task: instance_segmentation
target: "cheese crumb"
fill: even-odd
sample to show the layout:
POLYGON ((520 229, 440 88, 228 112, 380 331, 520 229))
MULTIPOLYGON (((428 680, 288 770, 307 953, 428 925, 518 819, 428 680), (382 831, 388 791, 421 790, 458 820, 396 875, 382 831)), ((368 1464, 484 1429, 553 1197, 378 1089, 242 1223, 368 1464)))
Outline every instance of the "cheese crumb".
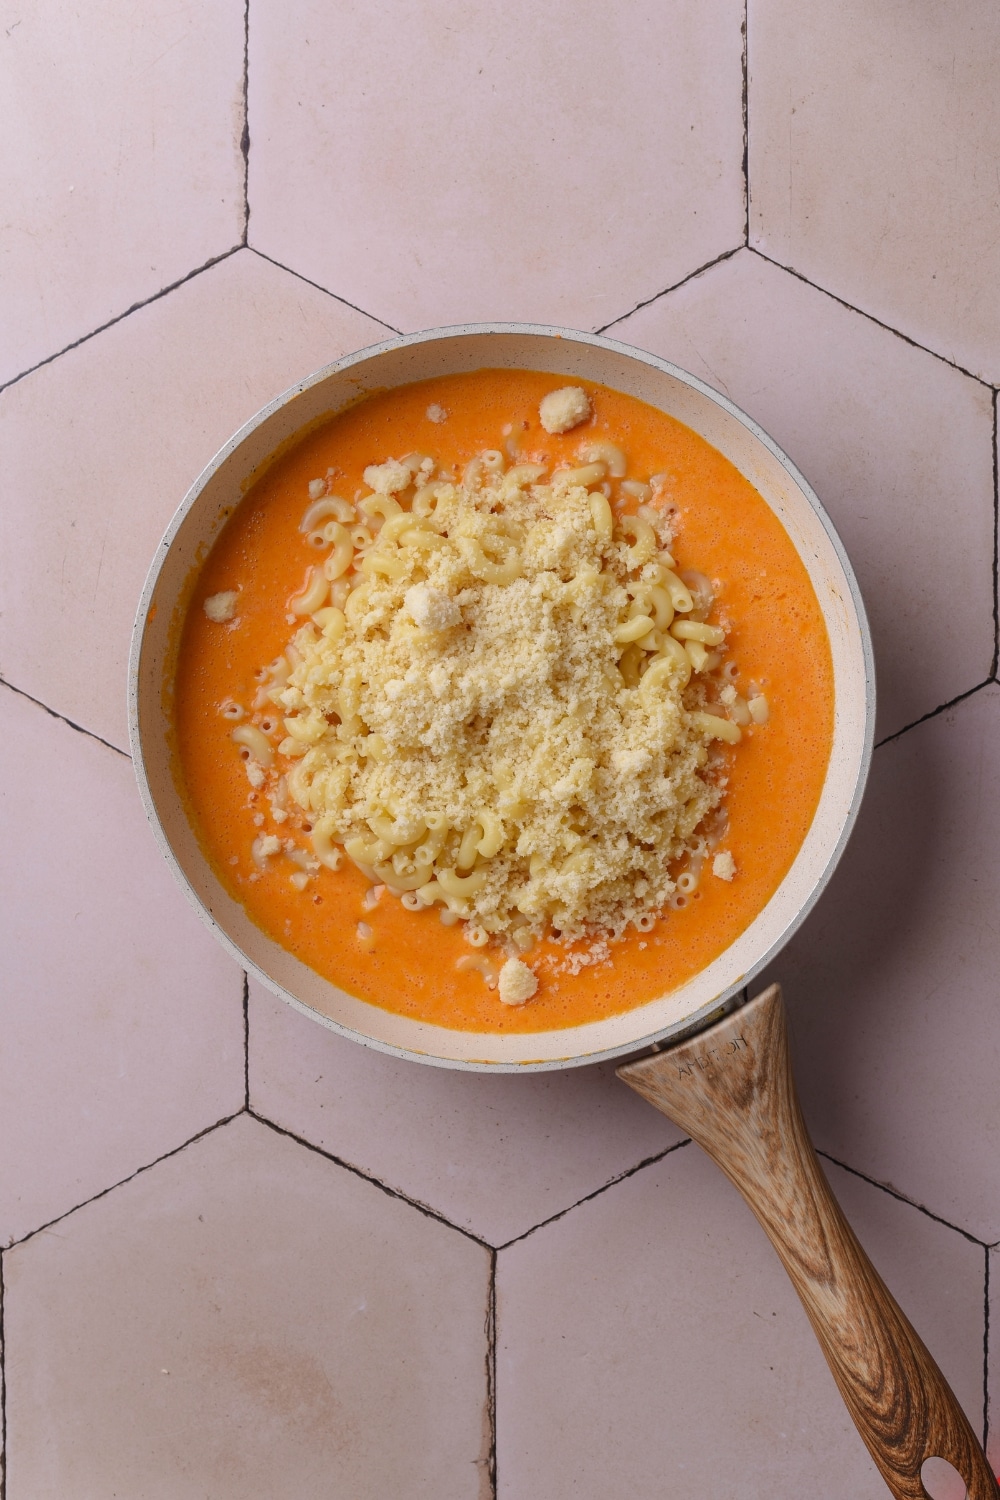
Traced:
POLYGON ((511 1006, 521 1006, 535 994, 538 988, 538 982, 532 969, 518 958, 509 958, 500 969, 498 995, 501 1003, 511 1006))
POLYGON ((447 594, 425 583, 412 585, 405 593, 404 604, 416 625, 436 632, 461 623, 461 611, 455 600, 447 594))
POLYGON ((411 469, 398 460, 390 459, 380 465, 370 465, 364 471, 364 480, 376 493, 390 495, 407 488, 412 481, 411 469))
POLYGON ((547 432, 555 434, 565 433, 591 416, 591 406, 587 393, 580 387, 568 386, 549 393, 540 401, 539 414, 542 425, 547 432))
POLYGON ((254 840, 251 847, 251 854, 254 861, 258 866, 263 866, 270 857, 280 852, 281 848, 280 841, 273 835, 259 835, 254 840))
POLYGON ((732 881, 737 871, 733 855, 728 851, 721 851, 713 857, 712 872, 716 877, 725 881, 732 881))
POLYGON ((228 590, 219 592, 206 598, 203 605, 204 612, 208 619, 216 623, 224 623, 232 620, 235 615, 238 590, 228 590))
POLYGON ((427 419, 436 424, 440 424, 446 421, 448 416, 448 411, 435 403, 428 406, 426 413, 427 419))

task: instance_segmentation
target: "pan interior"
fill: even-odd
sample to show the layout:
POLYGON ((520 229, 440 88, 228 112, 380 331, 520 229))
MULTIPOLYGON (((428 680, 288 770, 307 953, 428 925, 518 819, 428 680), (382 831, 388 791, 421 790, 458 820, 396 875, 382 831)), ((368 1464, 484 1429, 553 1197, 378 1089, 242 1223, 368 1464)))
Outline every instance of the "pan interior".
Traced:
POLYGON ((762 968, 805 917, 832 872, 852 825, 870 760, 874 711, 874 683, 868 627, 852 571, 831 524, 801 474, 754 423, 718 394, 668 363, 597 336, 503 324, 399 339, 326 367, 267 406, 222 449, 186 496, 159 549, 140 602, 130 667, 130 733, 140 787, 160 847, 196 908, 238 960, 287 1002, 332 1028, 377 1048, 449 1067, 511 1071, 560 1067, 618 1056, 706 1022, 762 968), (736 466, 777 514, 806 567, 827 623, 834 673, 834 736, 830 763, 813 823, 787 875, 750 927, 712 963, 672 992, 634 1009, 584 1026, 513 1036, 454 1031, 393 1014, 348 994, 313 972, 256 927, 214 876, 191 830, 172 772, 168 695, 164 690, 177 631, 173 627, 194 570, 218 534, 235 504, 269 457, 305 430, 366 393, 440 375, 498 366, 541 370, 595 381, 638 397, 694 429, 736 466))

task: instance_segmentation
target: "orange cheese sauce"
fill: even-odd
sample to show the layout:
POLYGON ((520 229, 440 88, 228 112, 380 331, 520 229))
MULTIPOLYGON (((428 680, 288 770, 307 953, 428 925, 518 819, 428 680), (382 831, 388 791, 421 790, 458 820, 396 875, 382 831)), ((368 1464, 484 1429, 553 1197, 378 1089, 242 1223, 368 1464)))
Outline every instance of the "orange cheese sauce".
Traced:
MULTIPOLYGON (((540 399, 567 378, 526 371, 486 370, 425 381, 369 397, 336 416, 272 462, 239 505, 199 571, 180 638, 173 690, 178 778, 203 849, 223 884, 263 930, 334 984, 385 1009, 451 1028, 489 1032, 531 1032, 582 1024, 634 1007, 671 990, 711 962, 749 926, 786 875, 815 814, 829 758, 833 725, 833 666, 820 606, 794 547, 766 502, 724 457, 690 429, 635 398, 582 380, 594 407, 594 420, 562 436, 547 435, 537 418, 540 399), (569 975, 539 965, 540 990, 523 1008, 503 1007, 478 972, 458 972, 455 961, 473 952, 457 927, 442 926, 435 909, 411 913, 386 891, 371 911, 361 905, 369 883, 346 859, 340 871, 323 868, 301 892, 289 880, 295 867, 279 857, 257 878, 249 847, 260 831, 291 837, 292 824, 253 823, 268 807, 264 794, 253 793, 219 704, 233 698, 249 710, 257 687, 255 673, 282 652, 302 622, 287 623, 287 599, 300 591, 316 555, 299 531, 310 480, 335 469, 332 490, 352 500, 367 465, 418 449, 456 470, 482 449, 503 447, 502 428, 513 421, 523 433, 519 459, 552 465, 575 460, 581 441, 606 437, 626 450, 631 478, 667 473, 665 492, 676 509, 674 552, 679 569, 696 568, 720 583, 713 615, 729 626, 727 657, 739 664, 738 691, 756 680, 769 699, 770 723, 748 729, 729 759, 729 828, 721 847, 732 851, 738 872, 731 884, 714 877, 707 858, 698 890, 685 908, 665 914, 649 934, 632 933, 611 948, 612 962, 569 975), (208 621, 201 606, 207 595, 238 588, 238 619, 228 626, 208 621), (425 416, 431 403, 447 409, 449 419, 439 426, 425 416), (359 920, 374 933, 370 952, 357 941, 359 920)), ((527 957, 565 956, 566 949, 545 942, 527 957)))

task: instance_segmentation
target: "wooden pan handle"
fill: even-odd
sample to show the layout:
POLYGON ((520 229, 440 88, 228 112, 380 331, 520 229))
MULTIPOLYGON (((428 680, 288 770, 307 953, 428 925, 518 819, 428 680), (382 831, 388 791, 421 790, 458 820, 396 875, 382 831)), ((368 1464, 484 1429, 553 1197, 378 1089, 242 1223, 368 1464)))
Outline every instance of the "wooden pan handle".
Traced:
POLYGON ((693 1039, 620 1067, 617 1075, 690 1134, 733 1182, 757 1217, 781 1259, 804 1306, 850 1414, 893 1495, 900 1500, 927 1500, 919 1470, 926 1459, 935 1455, 951 1463, 966 1483, 969 1500, 998 1500, 1000 1490, 968 1420, 933 1359, 873 1267, 836 1202, 807 1134, 791 1072, 785 1018, 779 986, 773 986, 693 1039))

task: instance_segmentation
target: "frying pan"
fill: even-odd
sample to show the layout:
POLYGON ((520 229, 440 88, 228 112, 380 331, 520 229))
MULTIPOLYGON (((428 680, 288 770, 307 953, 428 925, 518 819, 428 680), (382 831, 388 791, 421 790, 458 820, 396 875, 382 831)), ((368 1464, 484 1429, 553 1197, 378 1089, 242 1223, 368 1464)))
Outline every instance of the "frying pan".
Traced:
POLYGON ((932 1360, 874 1272, 834 1201, 805 1132, 791 1079, 780 996, 775 987, 741 1007, 746 988, 804 920, 833 872, 854 822, 869 767, 874 726, 874 675, 869 631, 856 581, 838 537, 807 482, 766 434, 726 398, 670 363, 602 337, 528 324, 464 326, 387 341, 324 368, 270 403, 229 441, 193 485, 163 537, 143 590, 133 635, 129 674, 129 735, 141 794, 160 849, 201 916, 235 958, 285 1001, 342 1035, 406 1059, 466 1070, 521 1072, 576 1066, 655 1049, 618 1069, 622 1078, 683 1127, 715 1158, 753 1208, 792 1277, 854 1419, 894 1495, 910 1500, 925 1496, 920 1467, 931 1457, 955 1464, 973 1500, 1000 1496, 971 1428, 932 1360), (483 367, 527 368, 592 380, 636 396, 691 427, 733 463, 777 514, 806 568, 827 622, 835 694, 833 750, 814 820, 792 866, 771 899, 743 934, 703 970, 673 990, 621 1015, 540 1033, 487 1035, 455 1030, 390 1013, 347 993, 311 970, 261 931, 221 885, 199 848, 176 783, 172 754, 170 690, 181 616, 194 573, 246 489, 272 455, 301 433, 368 392, 483 367))

